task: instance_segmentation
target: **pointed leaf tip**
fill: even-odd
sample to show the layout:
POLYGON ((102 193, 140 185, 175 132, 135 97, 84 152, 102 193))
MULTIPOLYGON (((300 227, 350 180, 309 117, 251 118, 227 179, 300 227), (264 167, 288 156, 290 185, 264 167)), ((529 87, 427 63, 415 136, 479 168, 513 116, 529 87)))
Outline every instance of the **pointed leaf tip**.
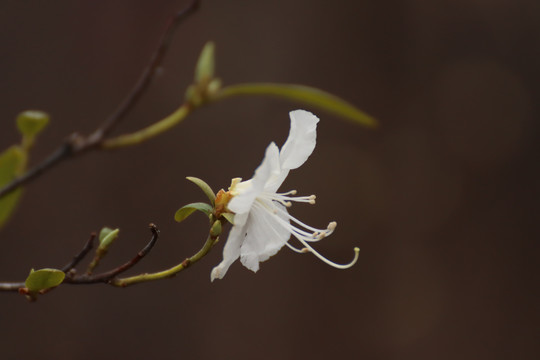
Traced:
POLYGON ((111 233, 114 229, 108 227, 104 227, 100 230, 99 237, 99 242, 101 243, 105 237, 111 233))
POLYGON ((234 214, 230 213, 223 213, 222 215, 230 224, 234 225, 234 214))
POLYGON ((218 100, 233 96, 244 95, 263 95, 278 97, 307 104, 335 114, 359 124, 369 127, 375 127, 378 125, 375 119, 348 102, 336 96, 322 90, 312 87, 302 85, 290 84, 262 83, 245 83, 225 87, 219 91, 213 99, 218 100))
POLYGON ((104 249, 106 250, 118 237, 119 233, 119 229, 117 228, 118 229, 103 228, 100 233, 99 240, 100 243, 99 248, 104 249))
POLYGON ((209 41, 205 45, 202 50, 197 63, 195 73, 195 82, 200 83, 204 81, 208 81, 214 77, 215 63, 215 57, 214 53, 215 51, 215 47, 213 42, 209 41))
POLYGON ((199 203, 193 203, 186 205, 181 208, 176 212, 174 217, 176 222, 180 222, 184 220, 194 212, 198 210, 204 213, 209 217, 212 213, 214 208, 210 204, 197 202, 199 203))
POLYGON ((215 193, 207 183, 201 179, 194 177, 186 177, 186 179, 194 183, 195 184, 204 192, 211 202, 212 205, 216 204, 215 203, 215 193))

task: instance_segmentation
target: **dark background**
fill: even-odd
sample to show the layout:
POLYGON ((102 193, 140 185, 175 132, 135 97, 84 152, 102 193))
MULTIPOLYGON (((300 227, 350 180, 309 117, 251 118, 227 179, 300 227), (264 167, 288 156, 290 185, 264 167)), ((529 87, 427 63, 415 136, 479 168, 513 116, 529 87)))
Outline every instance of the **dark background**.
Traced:
MULTIPOLYGON (((282 188, 319 196, 317 206, 294 205, 292 213, 312 225, 324 227, 331 219, 339 223, 336 233, 316 247, 325 255, 338 262, 349 262, 354 245, 362 248, 358 265, 348 271, 335 270, 309 255, 298 255, 285 248, 254 274, 235 262, 222 282, 209 283, 210 270, 221 261, 222 242, 203 260, 174 279, 120 289, 104 286, 63 286, 31 304, 15 293, 0 293, 1 359, 219 358, 224 359, 527 359, 538 353, 538 199, 538 121, 540 10, 539 1, 472 0, 424 1, 235 1, 203 1, 203 7, 177 32, 161 76, 116 133, 134 131, 172 112, 182 101, 200 49, 208 39, 217 42, 218 75, 228 84, 249 81, 291 82, 315 86, 340 96, 380 119, 380 129, 372 131, 312 108, 320 117, 317 148, 306 164, 291 174, 282 188)), ((103 269, 127 260, 149 239, 148 222, 159 224, 162 237, 153 252, 137 267, 138 271, 155 271, 172 265, 193 254, 203 243, 207 229, 204 217, 195 215, 183 224, 174 223, 173 212, 186 203, 204 200, 204 195, 183 177, 198 175, 217 189, 228 186, 232 177, 250 178, 270 140, 282 145, 289 128, 288 111, 306 106, 273 99, 237 98, 197 111, 178 127, 144 145, 113 152, 94 152, 63 164, 28 186, 17 213, 0 233, 0 281, 23 281, 30 268, 62 267, 80 248, 91 232, 107 225, 121 228, 121 238, 104 262, 103 269)), ((0 6, 0 149, 19 141, 13 122, 19 111, 30 108, 48 111, 53 120, 31 155, 34 164, 46 156, 71 132, 89 133, 118 105, 145 66, 170 15, 185 5, 186 1, 69 1, 1 1, 0 6)))

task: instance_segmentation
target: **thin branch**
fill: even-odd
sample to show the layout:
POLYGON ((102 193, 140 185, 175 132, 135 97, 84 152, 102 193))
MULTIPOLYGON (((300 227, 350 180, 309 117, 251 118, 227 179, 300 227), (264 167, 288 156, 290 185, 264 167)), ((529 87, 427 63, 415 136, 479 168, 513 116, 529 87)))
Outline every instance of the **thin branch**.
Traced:
POLYGON ((111 279, 108 283, 113 286, 120 287, 125 287, 141 283, 170 278, 174 276, 181 271, 187 268, 198 261, 209 253, 209 252, 219 239, 219 235, 212 236, 210 233, 202 248, 195 254, 189 258, 187 258, 179 264, 165 270, 153 273, 149 273, 141 274, 125 278, 117 278, 111 279))
POLYGON ((159 231, 155 224, 149 224, 152 234, 152 238, 145 247, 138 252, 136 256, 127 262, 109 271, 91 276, 86 275, 70 277, 68 273, 63 283, 76 284, 107 283, 116 276, 126 271, 135 265, 150 252, 156 243, 159 237, 159 231))
POLYGON ((183 10, 175 15, 170 21, 161 39, 157 48, 153 54, 150 62, 144 70, 141 76, 135 85, 117 109, 107 118, 103 124, 94 131, 91 135, 84 137, 77 134, 72 134, 67 141, 42 162, 26 172, 23 176, 19 177, 0 189, 0 198, 15 190, 19 187, 29 183, 58 164, 66 160, 87 150, 99 148, 105 137, 129 112, 137 103, 141 97, 148 88, 170 46, 171 40, 175 31, 185 18, 197 10, 200 4, 200 0, 192 0, 190 4, 183 10))
POLYGON ((89 138, 96 137, 98 143, 103 140, 104 136, 108 135, 115 125, 117 125, 134 106, 138 101, 142 95, 147 89, 155 76, 156 72, 169 48, 174 33, 179 24, 189 15, 197 10, 200 4, 200 0, 193 0, 186 8, 178 13, 169 21, 164 34, 161 39, 158 47, 153 54, 150 62, 141 75, 135 86, 116 110, 89 138))
MULTIPOLYGON (((93 247, 93 243, 97 233, 92 233, 80 252, 74 256, 72 260, 61 269, 65 273, 67 273, 78 265, 78 264, 87 254, 91 249, 93 247)), ((18 291, 21 289, 25 288, 25 282, 16 282, 12 283, 8 282, 2 282, 0 285, 0 291, 18 291)))
MULTIPOLYGON (((73 269, 88 253, 91 248, 96 235, 94 233, 86 243, 81 251, 75 256, 71 262, 64 266, 63 271, 67 272, 62 284, 86 285, 102 283, 121 288, 141 283, 174 277, 178 273, 206 256, 219 239, 219 234, 213 234, 211 229, 204 246, 197 253, 178 264, 168 269, 153 273, 146 273, 124 278, 118 278, 116 277, 134 266, 150 252, 156 243, 159 237, 159 231, 155 224, 149 224, 152 233, 152 237, 145 247, 138 252, 131 260, 109 271, 94 275, 85 275, 77 276, 73 269)), ((29 293, 25 286, 25 282, 5 282, 0 284, 0 291, 16 291, 29 297, 29 293)), ((44 294, 54 288, 41 290, 39 294, 44 294)), ((35 295, 28 298, 32 301, 36 300, 35 295)), ((225 221, 221 217, 219 221, 225 221)))
POLYGON ((37 165, 33 168, 28 171, 23 175, 17 178, 7 185, 0 189, 0 198, 6 195, 15 190, 22 185, 30 182, 41 175, 44 172, 50 169, 60 162, 70 157, 73 153, 73 148, 71 144, 67 141, 55 151, 41 163, 37 165))
POLYGON ((3 282, 1 283, 0 284, 0 291, 11 291, 18 292, 20 288, 24 288, 25 287, 25 283, 23 282, 17 282, 13 283, 9 282, 3 282))
MULTIPOLYGON (((71 272, 88 253, 93 246, 96 234, 92 233, 80 252, 67 264, 61 269, 66 275, 62 284, 84 284, 107 283, 116 276, 121 274, 134 266, 150 252, 156 243, 159 237, 159 231, 156 225, 152 223, 149 226, 152 233, 152 237, 145 247, 138 252, 134 258, 123 264, 109 271, 95 275, 86 275, 76 276, 75 272, 71 272)), ((24 294, 25 282, 0 282, 0 291, 18 291, 24 294)))
POLYGON ((87 254, 93 247, 93 244, 96 237, 96 233, 92 233, 90 237, 80 252, 76 255, 75 255, 73 259, 61 269, 64 273, 66 273, 75 268, 78 264, 87 254))

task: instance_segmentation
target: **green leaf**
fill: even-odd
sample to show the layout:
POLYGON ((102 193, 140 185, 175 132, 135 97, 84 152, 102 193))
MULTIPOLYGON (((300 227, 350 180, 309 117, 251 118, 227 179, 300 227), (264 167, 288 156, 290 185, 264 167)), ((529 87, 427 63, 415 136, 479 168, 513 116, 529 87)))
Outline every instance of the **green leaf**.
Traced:
POLYGON ((211 202, 212 205, 216 204, 215 203, 215 194, 214 192, 208 184, 204 181, 198 178, 194 177, 186 177, 186 179, 192 182, 201 188, 202 191, 204 192, 211 202))
POLYGON ((278 97, 301 102, 333 113, 347 119, 366 126, 371 127, 377 126, 376 120, 349 103, 336 96, 316 88, 301 85, 287 84, 263 83, 247 83, 243 84, 232 85, 224 88, 213 97, 213 100, 220 100, 228 97, 242 95, 265 95, 278 97))
POLYGON ((100 230, 99 237, 99 242, 101 243, 105 237, 111 233, 114 229, 108 227, 104 227, 100 230))
MULTIPOLYGON (((0 189, 12 181, 22 172, 26 159, 26 154, 17 146, 12 146, 0 154, 0 189)), ((0 228, 6 223, 16 206, 22 193, 22 189, 20 188, 1 198, 0 199, 0 228)))
POLYGON ((19 114, 16 120, 18 129, 25 136, 34 137, 42 131, 46 127, 49 122, 50 116, 44 112, 33 110, 28 110, 19 114))
POLYGON ((61 270, 44 268, 36 271, 32 269, 30 273, 25 282, 25 287, 31 292, 36 292, 54 287, 55 287, 61 284, 65 277, 65 274, 61 270))
POLYGON ((233 225, 234 225, 234 214, 230 213, 223 213, 222 215, 227 221, 233 225))
POLYGON ((100 249, 104 249, 106 250, 112 243, 114 241, 118 238, 119 230, 120 229, 111 230, 113 229, 107 228, 103 228, 100 233, 99 239, 100 243, 99 247, 100 249))
POLYGON ((182 221, 192 214, 193 212, 197 210, 202 212, 209 216, 212 214, 213 208, 210 204, 204 203, 199 203, 201 202, 197 203, 193 203, 186 205, 181 208, 176 212, 174 217, 177 222, 181 222, 182 221))
POLYGON ((215 47, 213 42, 207 42, 202 50, 197 63, 195 73, 195 82, 198 83, 209 81, 214 77, 215 61, 214 51, 215 47))

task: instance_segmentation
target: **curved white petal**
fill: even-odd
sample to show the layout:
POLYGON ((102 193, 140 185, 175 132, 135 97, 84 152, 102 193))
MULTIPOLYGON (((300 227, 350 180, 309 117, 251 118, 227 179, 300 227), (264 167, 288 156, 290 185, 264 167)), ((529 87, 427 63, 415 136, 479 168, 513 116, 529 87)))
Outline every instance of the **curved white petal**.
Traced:
POLYGON ((222 280, 232 263, 237 260, 240 255, 240 249, 245 237, 245 226, 248 215, 246 214, 235 215, 235 223, 230 232, 223 250, 223 259, 219 265, 213 268, 211 275, 211 281, 217 278, 222 280))
POLYGON ((228 208, 237 214, 245 213, 249 211, 257 196, 259 196, 264 189, 269 179, 277 173, 279 173, 279 150, 273 141, 267 148, 265 152, 265 156, 262 162, 256 170, 253 178, 252 179, 238 185, 238 187, 243 189, 236 194, 232 191, 234 196, 228 204, 228 208), (249 181, 250 186, 242 186, 249 181))
POLYGON ((287 140, 281 149, 280 156, 280 161, 282 169, 287 170, 296 169, 304 163, 314 150, 316 143, 316 126, 319 121, 318 117, 307 111, 303 110, 290 111, 291 126, 289 135, 287 140))
POLYGON ((276 193, 279 188, 286 178, 288 176, 289 170, 280 170, 282 171, 270 177, 265 186, 265 192, 270 193, 276 193))
POLYGON ((283 216, 283 212, 273 212, 272 209, 277 206, 281 208, 286 212, 286 208, 281 205, 268 200, 259 200, 258 198, 252 208, 246 224, 245 230, 246 236, 240 250, 240 255, 242 264, 249 269, 255 272, 259 269, 259 263, 266 260, 277 253, 287 242, 291 235, 290 231, 277 221, 275 217, 279 216, 284 220, 288 222, 287 218, 283 216))

